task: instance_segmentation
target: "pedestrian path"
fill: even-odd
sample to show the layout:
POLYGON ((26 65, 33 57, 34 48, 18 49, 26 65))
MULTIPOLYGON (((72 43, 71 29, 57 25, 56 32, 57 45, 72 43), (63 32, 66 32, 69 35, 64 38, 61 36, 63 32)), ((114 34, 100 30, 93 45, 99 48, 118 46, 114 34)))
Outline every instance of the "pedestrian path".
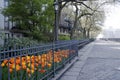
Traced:
POLYGON ((85 46, 85 47, 78 51, 80 52, 77 54, 79 54, 78 57, 78 61, 75 63, 73 65, 61 78, 60 80, 77 80, 77 79, 82 68, 88 56, 88 54, 91 50, 94 44, 95 43, 91 43, 85 46))
POLYGON ((58 80, 120 80, 120 43, 109 41, 95 41, 85 46, 83 49, 79 50, 79 52, 78 61, 75 63, 73 65, 68 71, 63 74, 63 76, 58 80))

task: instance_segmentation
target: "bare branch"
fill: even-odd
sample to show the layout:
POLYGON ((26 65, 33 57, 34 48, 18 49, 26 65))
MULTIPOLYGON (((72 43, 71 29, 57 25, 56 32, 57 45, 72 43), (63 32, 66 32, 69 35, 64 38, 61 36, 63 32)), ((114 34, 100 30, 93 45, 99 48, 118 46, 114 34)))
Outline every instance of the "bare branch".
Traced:
POLYGON ((93 15, 95 13, 84 13, 80 15, 80 17, 79 15, 77 19, 79 19, 84 16, 89 15, 93 15))
POLYGON ((82 2, 77 2, 83 5, 89 9, 93 11, 94 10, 87 5, 82 2))
POLYGON ((65 7, 68 2, 65 2, 61 7, 61 9, 65 7))

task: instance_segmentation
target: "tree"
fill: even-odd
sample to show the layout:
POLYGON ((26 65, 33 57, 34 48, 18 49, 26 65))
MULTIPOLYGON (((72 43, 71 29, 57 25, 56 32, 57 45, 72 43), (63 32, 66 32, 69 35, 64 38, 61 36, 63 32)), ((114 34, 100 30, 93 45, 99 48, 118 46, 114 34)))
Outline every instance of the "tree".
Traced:
MULTIPOLYGON (((95 1, 96 2, 92 1, 89 1, 85 3, 80 3, 84 5, 79 7, 81 8, 77 10, 80 12, 79 13, 77 19, 77 21, 80 21, 76 23, 83 35, 83 38, 89 38, 90 36, 90 32, 94 29, 92 28, 96 28, 96 26, 99 27, 97 25, 99 24, 97 23, 102 24, 104 20, 104 10, 102 9, 103 5, 104 5, 108 2, 104 2, 100 3, 95 1)), ((97 30, 96 31, 97 33, 97 30)))
POLYGON ((17 27, 17 29, 23 30, 27 31, 26 34, 31 36, 35 39, 40 40, 50 40, 50 37, 52 36, 48 36, 45 35, 49 34, 53 34, 50 32, 53 28, 54 18, 53 0, 49 0, 49 2, 45 0, 20 0, 22 1, 16 0, 9 0, 9 4, 8 7, 6 7, 3 11, 3 13, 4 15, 9 17, 9 20, 14 22, 15 23, 15 27, 17 27), (46 36, 44 37, 42 36, 46 36))

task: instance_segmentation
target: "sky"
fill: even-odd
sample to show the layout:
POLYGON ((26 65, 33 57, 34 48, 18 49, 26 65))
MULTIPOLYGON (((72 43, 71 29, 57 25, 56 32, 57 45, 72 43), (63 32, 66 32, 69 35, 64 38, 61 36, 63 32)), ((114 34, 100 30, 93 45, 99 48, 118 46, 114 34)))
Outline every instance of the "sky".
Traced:
POLYGON ((105 7, 107 8, 105 9, 106 11, 106 18, 104 24, 104 29, 116 29, 114 30, 119 29, 120 29, 120 5, 110 5, 105 7))
POLYGON ((98 38, 103 38, 101 37, 106 38, 120 38, 120 5, 116 5, 118 4, 114 5, 109 5, 105 6, 105 15, 106 17, 104 23, 103 32, 102 30, 101 34, 98 35, 98 38))

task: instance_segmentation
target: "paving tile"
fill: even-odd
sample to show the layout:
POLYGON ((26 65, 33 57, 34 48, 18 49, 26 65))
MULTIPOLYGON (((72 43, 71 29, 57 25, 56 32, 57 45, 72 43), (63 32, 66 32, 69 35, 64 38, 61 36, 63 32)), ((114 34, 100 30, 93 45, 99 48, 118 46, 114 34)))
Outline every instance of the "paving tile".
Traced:
POLYGON ((72 76, 78 76, 79 74, 79 72, 77 71, 68 71, 63 75, 65 75, 69 76, 67 75, 72 76))
POLYGON ((77 76, 64 76, 59 80, 77 80, 77 76))
POLYGON ((74 72, 80 72, 80 67, 75 68, 77 67, 73 67, 71 68, 67 71, 74 72))

